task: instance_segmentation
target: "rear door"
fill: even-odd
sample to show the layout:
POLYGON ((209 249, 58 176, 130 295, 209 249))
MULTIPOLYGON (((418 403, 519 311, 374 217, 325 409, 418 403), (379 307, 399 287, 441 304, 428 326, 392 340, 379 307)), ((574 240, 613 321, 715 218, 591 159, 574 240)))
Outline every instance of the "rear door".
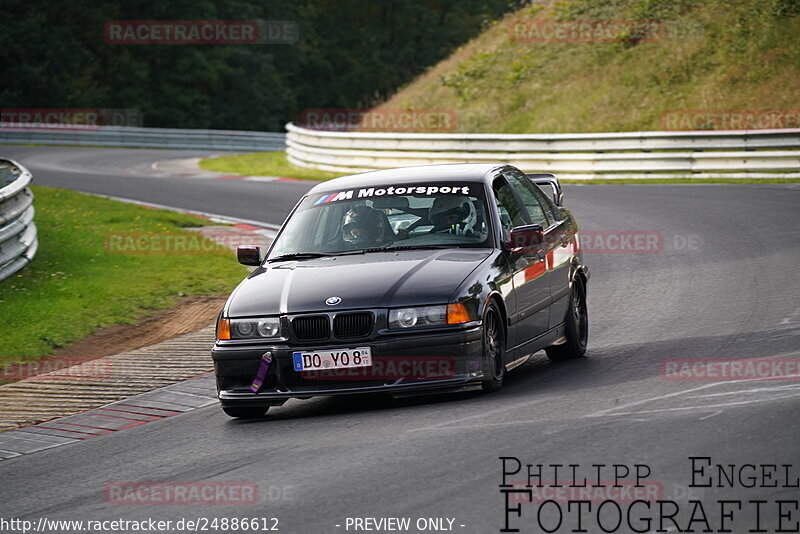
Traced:
POLYGON ((571 266, 571 261, 577 250, 577 229, 568 211, 560 208, 543 191, 538 194, 542 202, 547 208, 549 213, 553 214, 554 224, 549 230, 550 240, 556 245, 548 259, 551 273, 550 278, 551 293, 553 301, 550 314, 550 329, 564 322, 569 302, 571 266))
MULTIPOLYGON (((529 256, 517 255, 509 255, 508 259, 512 274, 512 284, 516 308, 509 318, 511 324, 509 345, 513 347, 521 345, 547 331, 549 324, 550 291, 545 252, 542 249, 542 254, 529 256)), ((508 240, 510 230, 514 227, 540 222, 532 220, 527 209, 520 196, 504 176, 499 176, 492 184, 503 228, 504 239, 508 240)))
POLYGON ((546 266, 551 302, 549 309, 549 317, 548 328, 552 328, 562 323, 565 316, 569 290, 569 263, 572 251, 571 246, 569 221, 548 197, 521 172, 516 170, 506 171, 508 179, 518 191, 532 221, 536 224, 541 224, 545 230, 546 266))
POLYGON ((552 301, 550 309, 550 316, 549 327, 552 328, 564 322, 569 302, 568 298, 570 290, 570 261, 575 252, 575 238, 576 230, 573 226, 572 220, 567 211, 558 208, 550 197, 536 185, 532 183, 528 177, 520 173, 521 178, 516 175, 512 183, 521 182, 523 177, 525 183, 522 187, 531 196, 536 198, 543 210, 548 222, 545 232, 545 240, 547 244, 547 265, 552 301))

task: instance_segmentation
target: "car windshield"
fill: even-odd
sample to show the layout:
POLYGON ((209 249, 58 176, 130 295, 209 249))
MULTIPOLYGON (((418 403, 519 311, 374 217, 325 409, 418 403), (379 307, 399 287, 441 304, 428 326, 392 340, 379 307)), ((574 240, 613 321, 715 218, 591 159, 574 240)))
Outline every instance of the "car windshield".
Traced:
POLYGON ((483 184, 475 182, 439 182, 408 185, 359 187, 309 195, 304 200, 282 231, 270 253, 269 259, 273 260, 282 256, 308 257, 357 251, 371 252, 389 248, 470 247, 489 246, 489 230, 486 204, 483 184))

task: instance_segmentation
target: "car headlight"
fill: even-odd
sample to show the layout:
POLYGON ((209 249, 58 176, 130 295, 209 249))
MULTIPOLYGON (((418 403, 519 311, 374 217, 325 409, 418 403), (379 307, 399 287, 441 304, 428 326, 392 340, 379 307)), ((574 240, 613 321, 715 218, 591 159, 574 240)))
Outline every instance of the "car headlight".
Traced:
MULTIPOLYGON (((261 318, 233 319, 227 320, 229 323, 229 337, 226 339, 272 339, 281 338, 281 329, 280 318, 261 318)), ((217 338, 224 339, 222 336, 217 338)))
POLYGON ((437 306, 431 306, 407 308, 393 309, 389 311, 389 329, 406 329, 445 325, 447 324, 447 305, 439 305, 437 306))

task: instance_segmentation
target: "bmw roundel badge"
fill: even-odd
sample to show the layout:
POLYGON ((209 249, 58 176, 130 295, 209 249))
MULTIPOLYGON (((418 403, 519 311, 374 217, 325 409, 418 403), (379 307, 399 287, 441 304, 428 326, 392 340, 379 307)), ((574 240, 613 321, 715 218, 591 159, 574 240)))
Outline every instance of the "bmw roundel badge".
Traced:
POLYGON ((341 298, 337 296, 330 296, 332 297, 327 298, 325 302, 326 304, 331 306, 339 304, 341 302, 341 298))

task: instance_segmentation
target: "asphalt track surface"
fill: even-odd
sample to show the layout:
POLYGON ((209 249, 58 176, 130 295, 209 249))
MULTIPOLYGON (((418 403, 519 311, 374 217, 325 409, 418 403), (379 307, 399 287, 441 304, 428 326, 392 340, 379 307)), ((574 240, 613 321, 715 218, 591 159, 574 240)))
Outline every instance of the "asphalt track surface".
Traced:
MULTIPOLYGON (((347 532, 347 517, 411 517, 454 517, 454 532, 499 532, 505 521, 500 456, 519 457, 523 464, 579 464, 578 473, 592 479, 592 464, 648 464, 660 498, 678 501, 684 527, 690 511, 687 499, 703 500, 713 531, 719 529, 719 499, 744 500, 733 522, 733 532, 745 532, 755 525, 755 507, 745 501, 764 499, 760 526, 770 533, 778 529, 777 499, 798 500, 799 488, 773 487, 693 488, 689 456, 710 457, 713 464, 792 464, 793 478, 800 472, 800 382, 796 379, 771 381, 666 380, 661 363, 670 358, 795 358, 799 357, 800 297, 797 266, 800 259, 800 185, 566 186, 566 203, 585 231, 660 231, 664 244, 654 253, 590 253, 585 257, 593 272, 589 285, 590 342, 587 358, 554 365, 540 353, 510 374, 502 390, 494 394, 469 393, 401 400, 367 397, 294 401, 271 411, 263 421, 232 421, 214 406, 93 439, 0 462, 0 517, 31 519, 156 519, 258 517, 278 518, 281 533, 347 532), (257 505, 115 505, 105 501, 104 485, 118 481, 246 481, 260 485, 257 505)), ((198 154, 172 151, 2 147, 3 155, 15 157, 32 170, 37 184, 94 192, 278 224, 309 185, 295 182, 267 183, 149 176, 146 165, 154 161, 198 154)), ((543 532, 536 520, 537 505, 527 504, 510 525, 524 532, 543 532)), ((572 532, 576 516, 563 506, 564 522, 558 532, 572 532)), ((556 524, 552 507, 541 515, 546 527, 556 524)), ((601 532, 594 516, 588 515, 587 532, 601 532)), ((613 471, 602 470, 601 480, 613 480, 613 471)), ((624 522, 615 532, 632 531, 624 522)), ((800 513, 792 507, 793 523, 800 513)))

